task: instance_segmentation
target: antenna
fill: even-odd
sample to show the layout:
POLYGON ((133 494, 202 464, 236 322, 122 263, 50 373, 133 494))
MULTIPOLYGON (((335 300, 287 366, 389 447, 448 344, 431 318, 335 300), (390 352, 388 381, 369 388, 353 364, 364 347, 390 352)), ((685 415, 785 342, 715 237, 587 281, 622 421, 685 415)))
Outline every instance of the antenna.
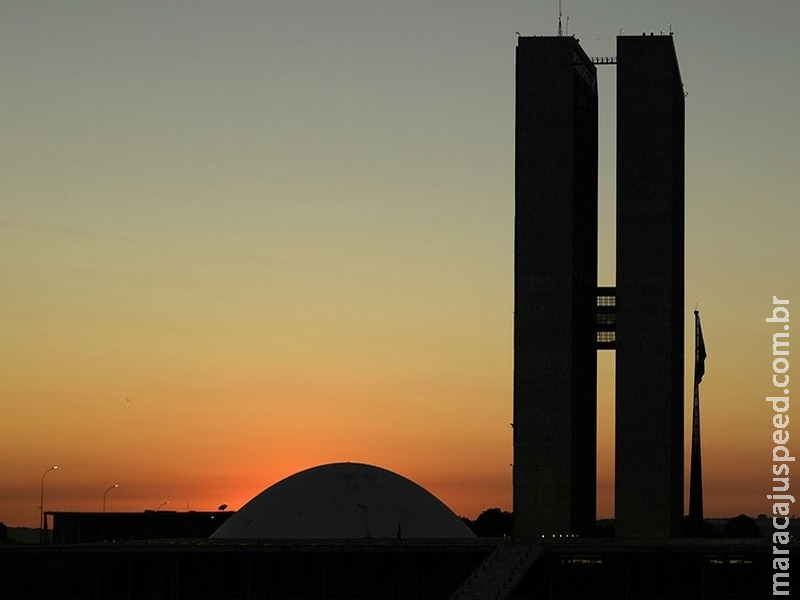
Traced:
POLYGON ((559 9, 558 30, 558 37, 562 37, 562 11, 561 0, 559 0, 559 9))

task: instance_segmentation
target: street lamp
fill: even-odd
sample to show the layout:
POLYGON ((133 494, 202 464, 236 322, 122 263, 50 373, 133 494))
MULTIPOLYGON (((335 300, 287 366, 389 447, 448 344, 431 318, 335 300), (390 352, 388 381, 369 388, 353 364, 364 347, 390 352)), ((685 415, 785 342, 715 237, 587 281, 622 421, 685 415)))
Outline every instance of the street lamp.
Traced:
POLYGON ((156 512, 162 507, 169 503, 171 501, 167 500, 163 502, 156 508, 156 512))
POLYGON ((103 513, 107 512, 106 511, 106 498, 109 492, 113 489, 118 488, 118 483, 117 485, 116 483, 111 486, 105 490, 103 498, 103 513))
POLYGON ((58 469, 58 465, 54 465, 47 470, 43 473, 41 481, 40 496, 40 543, 44 543, 45 539, 45 520, 43 508, 44 492, 44 484, 45 476, 50 472, 58 469))

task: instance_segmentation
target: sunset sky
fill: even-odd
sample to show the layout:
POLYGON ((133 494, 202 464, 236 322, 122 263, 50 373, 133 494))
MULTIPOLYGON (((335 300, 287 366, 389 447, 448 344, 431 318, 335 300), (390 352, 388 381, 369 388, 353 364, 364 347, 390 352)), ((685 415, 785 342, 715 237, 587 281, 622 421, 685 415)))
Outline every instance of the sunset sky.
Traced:
MULTIPOLYGON (((511 510, 515 34, 555 35, 558 0, 229 1, 191 0, 0 2, 1 116, 0 174, 0 521, 11 526, 38 526, 41 475, 53 464, 45 485, 46 510, 100 510, 108 486, 108 510, 191 509, 239 508, 265 487, 303 468, 336 461, 365 462, 393 470, 426 487, 459 514, 473 517, 490 506, 511 510)), ((709 359, 701 388, 706 516, 770 513, 772 409, 764 398, 772 393, 771 296, 787 297, 800 312, 800 60, 800 3, 793 1, 564 1, 564 23, 592 56, 615 56, 616 35, 672 30, 686 92, 686 426, 690 424, 694 305, 700 309, 709 359)), ((600 284, 614 284, 615 67, 600 66, 600 284)), ((613 353, 603 352, 598 385, 598 517, 613 516, 613 353)))

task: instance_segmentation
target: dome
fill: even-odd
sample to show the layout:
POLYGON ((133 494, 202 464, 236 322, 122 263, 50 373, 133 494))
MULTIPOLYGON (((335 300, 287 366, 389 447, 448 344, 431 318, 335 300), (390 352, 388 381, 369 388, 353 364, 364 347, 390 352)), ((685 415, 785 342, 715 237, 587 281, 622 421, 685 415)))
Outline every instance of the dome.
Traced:
POLYGON ((314 467, 295 474, 271 486, 252 499, 226 521, 211 537, 235 539, 269 538, 274 539, 328 539, 401 538, 466 538, 475 537, 466 524, 438 499, 419 485, 395 473, 378 467, 355 463, 336 463, 314 467))

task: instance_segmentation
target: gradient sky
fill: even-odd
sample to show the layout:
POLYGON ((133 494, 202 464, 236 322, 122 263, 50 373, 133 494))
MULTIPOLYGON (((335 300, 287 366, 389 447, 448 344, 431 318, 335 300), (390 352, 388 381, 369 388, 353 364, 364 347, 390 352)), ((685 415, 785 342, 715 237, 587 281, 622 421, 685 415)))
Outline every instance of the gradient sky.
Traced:
MULTIPOLYGON (((60 469, 46 476, 46 509, 99 510, 109 485, 108 509, 141 511, 169 501, 172 509, 212 510, 224 502, 235 510, 265 487, 298 470, 330 461, 362 461, 391 469, 424 485, 458 513, 472 517, 490 506, 511 509, 515 35, 555 35, 558 1, 341 1, 0 1, 1 109, 0 270, 0 522, 36 526, 42 473, 55 463, 60 469)), ((769 512, 772 388, 770 311, 773 294, 799 305, 800 81, 800 4, 793 1, 563 1, 570 28, 590 55, 614 55, 616 34, 673 30, 686 92, 686 424, 690 427, 693 307, 700 307, 708 353, 702 396, 706 515, 769 512)), ((600 67, 600 283, 614 283, 614 67, 600 67)), ((613 515, 613 353, 600 353, 598 516, 613 515)))

